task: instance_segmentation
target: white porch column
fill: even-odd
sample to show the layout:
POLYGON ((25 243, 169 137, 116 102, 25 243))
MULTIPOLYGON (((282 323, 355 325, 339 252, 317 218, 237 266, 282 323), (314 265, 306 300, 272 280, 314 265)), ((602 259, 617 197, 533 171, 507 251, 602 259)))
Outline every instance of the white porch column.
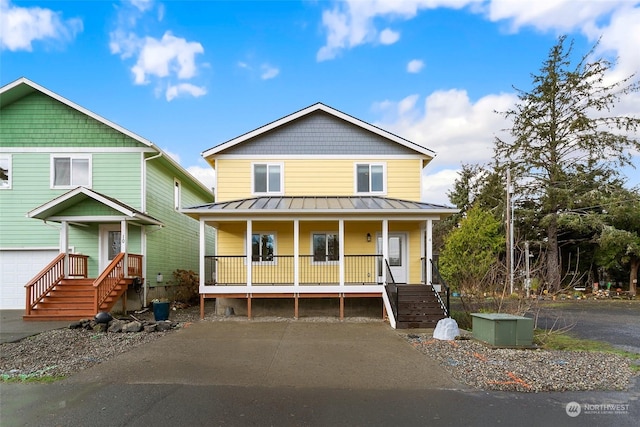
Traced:
POLYGON ((129 277, 128 258, 128 235, 127 231, 128 229, 126 220, 121 220, 121 252, 124 252, 124 256, 123 260, 124 264, 124 277, 129 277))
POLYGON ((298 287, 300 282, 299 277, 299 220, 295 218, 294 223, 294 234, 293 232, 294 240, 294 287, 298 287))
POLYGON ((382 264, 384 283, 387 283, 388 278, 387 275, 387 267, 389 256, 389 252, 388 237, 389 233, 388 226, 388 220, 382 220, 382 250, 383 260, 382 264))
POLYGON ((344 232, 344 220, 340 218, 339 223, 339 285, 344 288, 345 282, 345 262, 344 249, 345 245, 344 238, 345 233, 344 232))
POLYGON ((246 233, 246 256, 247 286, 250 287, 252 286, 252 220, 247 220, 246 233))
POLYGON ((69 249, 68 222, 66 221, 61 221, 60 238, 60 252, 65 254, 65 257, 63 265, 64 270, 63 273, 65 278, 68 277, 69 267, 69 256, 68 258, 69 249))
POLYGON ((432 240, 432 236, 433 220, 428 219, 426 225, 426 263, 425 267, 426 271, 426 283, 431 285, 433 280, 432 275, 432 263, 433 255, 432 240))
POLYGON ((206 241, 205 234, 205 222, 202 218, 199 221, 199 281, 200 293, 204 292, 205 280, 205 263, 206 249, 205 245, 206 241))

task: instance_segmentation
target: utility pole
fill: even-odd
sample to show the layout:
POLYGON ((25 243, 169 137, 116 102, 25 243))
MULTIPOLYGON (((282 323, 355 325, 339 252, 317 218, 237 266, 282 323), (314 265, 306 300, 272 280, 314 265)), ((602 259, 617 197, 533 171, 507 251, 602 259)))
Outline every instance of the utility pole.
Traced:
POLYGON ((513 228, 512 193, 511 176, 509 168, 507 171, 506 208, 506 227, 507 233, 506 237, 507 257, 507 270, 509 274, 510 294, 513 294, 514 290, 514 237, 513 228))

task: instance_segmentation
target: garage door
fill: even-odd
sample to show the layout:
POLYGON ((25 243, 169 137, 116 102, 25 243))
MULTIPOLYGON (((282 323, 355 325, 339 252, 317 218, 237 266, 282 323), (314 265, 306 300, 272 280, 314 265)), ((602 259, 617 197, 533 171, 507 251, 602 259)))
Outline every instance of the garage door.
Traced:
POLYGON ((0 250, 0 309, 25 309, 25 285, 39 272, 56 257, 59 252, 57 248, 52 250, 0 250))

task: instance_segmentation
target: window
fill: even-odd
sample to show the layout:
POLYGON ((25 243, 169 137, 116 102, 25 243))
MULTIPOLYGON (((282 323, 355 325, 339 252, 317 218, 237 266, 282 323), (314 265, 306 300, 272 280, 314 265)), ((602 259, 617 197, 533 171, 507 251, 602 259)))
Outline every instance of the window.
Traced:
POLYGON ((174 208, 175 210, 179 210, 181 206, 181 182, 176 179, 174 179, 174 208))
POLYGON ((257 262, 270 262, 274 261, 275 249, 275 234, 271 233, 256 233, 252 235, 252 261, 257 262))
POLYGON ((339 241, 338 234, 324 233, 315 233, 312 235, 313 253, 313 258, 314 262, 320 262, 339 261, 339 241))
POLYGON ((282 193, 282 164, 268 164, 265 163, 261 164, 253 164, 253 193, 273 193, 278 194, 282 193))
POLYGON ((385 193, 385 171, 384 164, 356 164, 356 193, 385 193))
POLYGON ((11 189, 12 183, 11 176, 12 178, 12 160, 10 155, 0 155, 0 189, 11 189))
POLYGON ((71 188, 80 186, 91 187, 91 158, 88 156, 52 156, 52 188, 71 188))

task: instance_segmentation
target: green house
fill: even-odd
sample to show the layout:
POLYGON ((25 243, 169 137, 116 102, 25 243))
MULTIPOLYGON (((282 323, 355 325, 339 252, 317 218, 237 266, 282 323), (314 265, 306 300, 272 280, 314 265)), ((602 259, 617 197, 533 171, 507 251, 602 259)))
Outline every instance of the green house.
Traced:
MULTIPOLYGON (((132 300, 144 306, 171 285, 172 272, 178 269, 198 271, 200 223, 179 212, 182 207, 213 202, 213 193, 153 143, 25 78, 0 88, 0 309, 26 309, 26 318, 75 318, 113 307, 116 301, 132 300)), ((214 232, 206 229, 207 240, 213 242, 214 232)))

